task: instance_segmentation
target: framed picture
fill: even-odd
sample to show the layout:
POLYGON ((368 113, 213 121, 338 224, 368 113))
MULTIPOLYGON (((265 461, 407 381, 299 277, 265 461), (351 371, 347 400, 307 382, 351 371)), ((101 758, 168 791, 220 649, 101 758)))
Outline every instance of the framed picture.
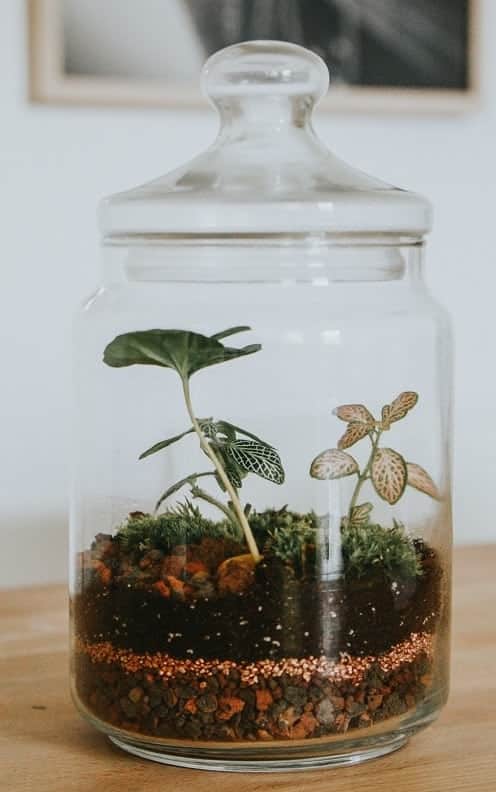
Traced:
POLYGON ((199 93, 199 73, 204 60, 218 48, 249 39, 280 39, 305 45, 323 57, 331 71, 332 91, 323 104, 336 110, 459 111, 472 107, 478 95, 480 14, 478 0, 104 0, 28 0, 30 32, 30 94, 33 101, 139 106, 199 106, 204 100, 199 93))

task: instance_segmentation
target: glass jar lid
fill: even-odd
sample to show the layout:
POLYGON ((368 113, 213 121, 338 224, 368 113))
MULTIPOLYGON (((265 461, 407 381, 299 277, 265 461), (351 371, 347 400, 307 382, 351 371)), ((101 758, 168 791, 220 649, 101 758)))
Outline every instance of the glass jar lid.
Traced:
POLYGON ((133 235, 156 235, 325 234, 338 235, 389 234, 420 237, 431 229, 431 206, 423 196, 393 187, 350 166, 335 156, 317 137, 312 124, 313 109, 328 90, 329 76, 325 63, 315 54, 297 45, 274 41, 254 41, 228 47, 214 54, 203 67, 202 88, 220 115, 220 130, 214 143, 195 159, 171 173, 133 189, 114 195, 103 202, 101 220, 104 237, 111 238, 133 235))

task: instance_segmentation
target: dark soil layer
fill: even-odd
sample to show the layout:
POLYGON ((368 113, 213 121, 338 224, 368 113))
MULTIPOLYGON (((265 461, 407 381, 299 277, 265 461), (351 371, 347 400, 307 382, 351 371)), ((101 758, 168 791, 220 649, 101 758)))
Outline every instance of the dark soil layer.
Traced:
POLYGON ((295 677, 284 673, 278 677, 260 678, 250 684, 244 682, 236 669, 219 671, 204 677, 187 671, 171 679, 164 678, 159 670, 145 669, 134 672, 125 671, 118 663, 94 662, 85 652, 76 653, 75 671, 78 696, 85 707, 100 719, 118 728, 155 737, 197 740, 299 740, 343 733, 350 729, 367 728, 385 719, 405 713, 423 699, 432 682, 432 663, 429 652, 420 650, 413 659, 394 664, 387 671, 377 662, 372 664, 358 680, 343 679, 336 681, 313 673, 295 677))
POLYGON ((335 659, 341 651, 355 656, 378 655, 405 639, 412 633, 433 632, 440 613, 441 568, 436 552, 417 540, 416 547, 422 570, 421 575, 394 580, 385 577, 380 570, 367 578, 329 582, 313 578, 297 578, 292 567, 269 555, 256 568, 249 585, 234 593, 216 589, 213 568, 224 557, 235 554, 239 549, 208 539, 208 554, 216 556, 212 564, 193 547, 187 548, 190 570, 183 566, 177 577, 168 577, 170 589, 149 571, 155 562, 143 567, 139 579, 112 575, 111 567, 93 559, 91 567, 83 567, 82 591, 74 597, 73 604, 77 637, 89 642, 108 641, 114 646, 145 652, 164 651, 177 658, 216 658, 247 662, 270 658, 322 656, 335 659), (200 574, 194 566, 205 562, 205 571, 200 574), (195 575, 202 585, 195 589, 195 575))

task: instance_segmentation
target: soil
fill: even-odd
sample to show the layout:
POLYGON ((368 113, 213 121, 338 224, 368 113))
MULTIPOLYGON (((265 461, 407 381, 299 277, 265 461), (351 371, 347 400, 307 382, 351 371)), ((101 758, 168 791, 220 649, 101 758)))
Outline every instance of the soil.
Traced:
POLYGON ((77 592, 72 602, 75 630, 75 677, 77 694, 84 708, 118 728, 159 737, 208 740, 259 740, 315 738, 368 726, 417 706, 433 681, 433 637, 441 611, 441 568, 437 552, 419 540, 414 543, 422 574, 394 581, 380 570, 361 579, 319 580, 315 574, 297 575, 292 566, 269 554, 256 566, 235 541, 205 537, 199 544, 173 547, 168 554, 156 548, 129 555, 114 537, 98 534, 91 550, 81 554, 77 592))
MULTIPOLYGON (((202 561, 187 561, 202 556, 201 547, 189 547, 186 555, 173 554, 182 570, 174 569, 183 579, 174 577, 176 588, 169 597, 152 571, 130 584, 128 576, 109 579, 98 568, 85 575, 83 591, 74 598, 75 623, 78 636, 87 641, 109 641, 116 647, 130 648, 137 652, 165 651, 177 658, 204 657, 248 662, 268 658, 321 656, 335 657, 341 652, 362 656, 384 652, 413 633, 431 631, 439 616, 441 570, 436 552, 418 541, 417 550, 421 558, 422 576, 393 582, 379 575, 373 579, 328 581, 297 579, 291 568, 276 558, 268 558, 258 565, 248 588, 237 593, 227 592, 220 594, 213 586, 213 578, 207 576, 199 589, 188 583, 188 563, 193 571, 202 561)), ((215 540, 205 540, 205 554, 211 553, 215 540)), ((240 548, 230 547, 232 553, 240 548)))

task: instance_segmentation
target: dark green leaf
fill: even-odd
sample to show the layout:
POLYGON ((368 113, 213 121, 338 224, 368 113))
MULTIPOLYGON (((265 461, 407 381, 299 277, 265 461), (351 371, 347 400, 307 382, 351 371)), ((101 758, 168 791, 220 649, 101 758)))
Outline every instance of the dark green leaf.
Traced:
POLYGON ((226 337, 228 337, 238 333, 243 332, 250 331, 252 327, 246 326, 236 326, 212 335, 209 337, 215 340, 220 340, 226 337))
POLYGON ((262 348, 258 343, 239 348, 224 346, 217 338, 209 337, 189 331, 152 329, 152 330, 132 332, 117 336, 105 349, 103 359, 106 364, 113 367, 123 367, 133 365, 156 365, 174 369, 184 380, 203 368, 255 353, 262 348))
POLYGON ((194 432, 194 428, 190 428, 190 429, 180 434, 166 440, 159 442, 148 449, 142 453, 139 457, 139 459, 143 459, 165 448, 178 441, 189 434, 194 432))
MULTIPOLYGON (((225 445, 217 445, 215 448, 216 452, 221 458, 222 463, 227 476, 232 485, 237 489, 241 488, 242 484, 242 480, 246 477, 247 473, 230 457, 227 450, 229 446, 225 445)), ((221 489, 225 491, 225 487, 220 477, 217 474, 217 480, 221 489)))
POLYGON ((209 439, 215 439, 217 432, 217 424, 211 419, 203 419, 198 421, 203 434, 209 439))
POLYGON ((235 433, 237 433, 248 437, 257 442, 268 447, 272 447, 266 443, 257 436, 227 421, 219 421, 215 424, 218 428, 218 431, 225 434, 228 438, 234 440, 235 438, 235 433))
POLYGON ((278 484, 283 484, 285 476, 284 471, 279 455, 275 449, 262 443, 256 442, 249 440, 237 440, 232 443, 226 444, 225 449, 226 454, 241 468, 248 473, 255 473, 263 478, 278 484))

